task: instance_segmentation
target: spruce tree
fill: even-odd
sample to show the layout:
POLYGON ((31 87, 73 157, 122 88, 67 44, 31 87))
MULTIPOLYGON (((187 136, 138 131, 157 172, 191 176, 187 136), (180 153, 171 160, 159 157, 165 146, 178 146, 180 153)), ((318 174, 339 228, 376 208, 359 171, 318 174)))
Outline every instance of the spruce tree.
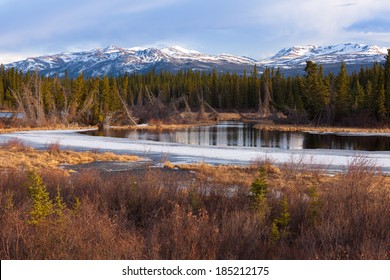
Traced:
POLYGON ((101 81, 100 90, 100 105, 102 113, 106 114, 107 113, 109 112, 110 104, 110 85, 108 76, 104 76, 102 83, 101 81))
POLYGON ((377 102, 377 116, 379 120, 383 122, 386 118, 387 112, 385 104, 385 90, 383 84, 380 90, 379 89, 379 94, 377 102))
POLYGON ((329 102, 329 93, 324 83, 323 78, 320 74, 320 70, 317 65, 313 61, 308 61, 305 68, 306 74, 304 85, 305 108, 309 116, 309 118, 318 122, 323 116, 325 109, 329 102))
POLYGON ((336 90, 335 103, 336 117, 336 121, 340 121, 341 120, 348 115, 351 105, 350 98, 349 77, 347 72, 345 63, 343 61, 341 65, 340 71, 336 78, 336 90))
POLYGON ((386 60, 384 68, 384 80, 385 78, 384 86, 385 104, 386 109, 387 107, 387 117, 390 117, 390 49, 388 49, 388 53, 386 56, 386 60))
POLYGON ((4 104, 4 97, 5 93, 4 88, 3 79, 1 75, 0 78, 0 106, 1 108, 4 104))

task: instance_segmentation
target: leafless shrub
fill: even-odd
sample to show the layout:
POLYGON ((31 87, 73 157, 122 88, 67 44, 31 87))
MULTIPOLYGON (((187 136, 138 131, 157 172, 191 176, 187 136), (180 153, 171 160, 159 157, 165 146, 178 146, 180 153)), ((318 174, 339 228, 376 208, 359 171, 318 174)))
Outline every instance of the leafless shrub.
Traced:
POLYGON ((60 146, 60 142, 58 141, 57 141, 46 145, 46 150, 47 150, 51 153, 59 153, 61 150, 60 146))
MULTIPOLYGON (((70 175, 46 170, 40 172, 51 198, 55 197, 58 187, 65 206, 61 222, 51 219, 36 225, 27 224, 25 214, 30 200, 25 186, 26 173, 18 170, 0 171, 0 259, 292 259, 389 259, 390 215, 388 208, 390 201, 389 179, 380 174, 374 165, 365 159, 354 159, 347 172, 330 177, 291 169, 286 174, 282 167, 277 175, 270 166, 265 173, 267 186, 266 204, 269 210, 268 215, 261 215, 254 206, 247 184, 238 180, 234 184, 215 178, 219 169, 211 170, 209 166, 204 170, 209 176, 200 176, 183 170, 153 169, 111 174, 90 170, 70 175), (281 238, 273 237, 274 223, 283 213, 288 215, 284 229, 289 232, 281 238)), ((244 173, 247 177, 256 170, 246 169, 244 173)), ((233 172, 234 169, 221 169, 220 172, 233 172)))
POLYGON ((29 149, 29 147, 23 143, 23 141, 19 139, 15 138, 11 138, 3 144, 3 148, 4 147, 8 149, 12 149, 16 150, 21 151, 28 149, 29 149))

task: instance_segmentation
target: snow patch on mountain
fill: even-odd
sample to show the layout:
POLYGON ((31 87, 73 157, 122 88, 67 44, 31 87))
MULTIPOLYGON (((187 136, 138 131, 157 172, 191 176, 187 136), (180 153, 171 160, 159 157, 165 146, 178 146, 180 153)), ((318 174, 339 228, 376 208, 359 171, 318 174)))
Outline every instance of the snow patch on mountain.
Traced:
POLYGON ((312 45, 304 46, 296 46, 283 49, 273 56, 260 61, 260 64, 275 67, 295 67, 299 65, 305 65, 307 60, 311 60, 319 64, 328 64, 344 62, 354 64, 364 64, 383 61, 387 52, 387 48, 361 44, 353 44, 349 43, 347 44, 343 44, 324 46, 316 46, 312 45))
POLYGON ((387 48, 360 44, 337 44, 339 45, 321 46, 310 45, 306 46, 297 46, 283 49, 273 56, 265 59, 257 60, 247 57, 228 54, 212 55, 203 53, 193 50, 189 50, 179 46, 166 47, 161 49, 140 47, 126 48, 111 46, 104 48, 96 48, 91 50, 71 53, 67 52, 58 54, 30 58, 5 65, 6 68, 14 67, 23 72, 38 70, 43 75, 64 77, 66 72, 71 77, 76 77, 82 73, 86 76, 98 76, 109 75, 116 76, 128 73, 145 73, 153 69, 173 72, 188 69, 204 71, 211 71, 215 68, 219 71, 232 72, 242 74, 244 70, 250 71, 256 63, 259 67, 260 72, 265 67, 279 67, 283 69, 303 69, 307 61, 311 60, 319 64, 328 65, 336 65, 343 61, 352 65, 367 65, 376 61, 380 62, 384 60, 387 53, 387 48))
POLYGON ((228 69, 231 71, 242 71, 243 67, 253 67, 257 60, 231 55, 210 55, 187 49, 177 46, 162 48, 164 49, 136 47, 127 49, 114 46, 109 46, 105 48, 98 48, 87 51, 71 53, 63 53, 32 58, 6 65, 7 68, 14 67, 24 72, 33 71, 37 70, 42 74, 49 76, 55 75, 64 76, 65 71, 68 71, 69 76, 77 76, 83 72, 87 76, 92 76, 111 75, 115 76, 127 73, 141 72, 142 73, 149 71, 155 67, 169 71, 177 71, 181 69, 192 69, 207 70, 211 71, 214 68, 228 69))

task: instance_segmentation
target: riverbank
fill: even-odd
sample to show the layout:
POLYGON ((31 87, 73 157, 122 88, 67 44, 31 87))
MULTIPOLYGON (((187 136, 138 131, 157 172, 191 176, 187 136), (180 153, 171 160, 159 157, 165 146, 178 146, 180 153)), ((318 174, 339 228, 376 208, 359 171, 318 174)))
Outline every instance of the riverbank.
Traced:
MULTIPOLYGON (((382 133, 390 133, 390 127, 374 128, 360 127, 349 127, 327 126, 276 124, 271 120, 251 118, 243 119, 241 115, 237 113, 218 113, 218 120, 201 120, 178 124, 167 123, 157 120, 152 120, 146 124, 140 124, 136 126, 109 126, 109 128, 117 129, 152 130, 177 130, 189 128, 195 126, 204 126, 217 124, 218 122, 229 121, 242 121, 255 123, 254 127, 257 129, 280 131, 303 132, 335 133, 371 133, 375 134, 382 133)), ((48 125, 40 127, 36 127, 22 126, 6 128, 0 128, 0 134, 4 134, 23 131, 46 130, 75 130, 98 129, 98 126, 81 126, 72 124, 70 125, 48 125)), ((197 113, 184 113, 191 116, 187 118, 191 120, 196 120, 197 113)))
POLYGON ((28 131, 37 131, 58 130, 81 130, 92 129, 96 129, 99 127, 95 126, 80 126, 75 124, 67 125, 60 125, 56 124, 58 125, 48 125, 36 127, 26 126, 19 126, 4 128, 0 128, 0 134, 5 134, 17 132, 28 131))
POLYGON ((345 150, 337 150, 315 149, 306 150, 298 149, 292 149, 286 150, 275 148, 237 147, 228 146, 224 147, 189 145, 177 143, 171 143, 142 140, 131 140, 124 138, 93 136, 78 133, 80 130, 74 130, 64 131, 54 130, 52 131, 33 131, 19 132, 8 134, 0 134, 0 143, 5 143, 13 139, 20 141, 26 145, 39 149, 46 149, 49 144, 56 143, 63 149, 78 151, 92 151, 111 152, 117 154, 128 154, 150 159, 156 163, 167 160, 175 164, 182 163, 186 163, 203 162, 213 164, 240 165, 249 165, 257 161, 262 161, 266 160, 278 165, 288 164, 294 162, 314 168, 321 168, 330 172, 334 172, 345 171, 352 160, 357 157, 365 158, 377 166, 385 173, 390 173, 390 152, 376 152, 345 150))
POLYGON ((267 122, 260 122, 254 126, 256 129, 273 130, 283 131, 300 132, 308 132, 331 133, 377 133, 375 134, 382 133, 390 133, 390 128, 369 128, 347 127, 338 127, 330 126, 326 127, 322 126, 302 125, 293 125, 275 124, 267 122))
POLYGON ((17 169, 28 170, 37 169, 39 170, 47 168, 60 169, 60 165, 73 165, 104 161, 107 162, 137 162, 141 160, 141 158, 133 155, 119 155, 108 152, 101 153, 97 151, 78 152, 67 150, 63 150, 58 143, 54 143, 48 144, 45 150, 37 150, 22 143, 24 142, 12 138, 10 141, 4 143, 0 148, 0 169, 17 169))

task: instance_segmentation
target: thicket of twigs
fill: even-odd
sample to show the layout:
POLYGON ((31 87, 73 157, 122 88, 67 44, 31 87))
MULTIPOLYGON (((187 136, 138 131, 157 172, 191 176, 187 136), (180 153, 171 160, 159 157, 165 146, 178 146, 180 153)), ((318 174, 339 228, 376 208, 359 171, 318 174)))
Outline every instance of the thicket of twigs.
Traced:
POLYGON ((204 166, 197 169, 195 173, 162 169, 149 169, 142 172, 117 173, 113 174, 101 173, 92 170, 67 176, 62 172, 43 170, 39 172, 28 172, 17 170, 1 170, 0 191, 0 259, 390 259, 390 189, 386 179, 368 162, 357 158, 345 173, 330 177, 318 171, 310 171, 298 165, 287 165, 279 169, 267 164, 261 164, 240 170, 232 167, 220 168, 204 166), (237 174, 234 180, 227 180, 229 174, 237 174))

